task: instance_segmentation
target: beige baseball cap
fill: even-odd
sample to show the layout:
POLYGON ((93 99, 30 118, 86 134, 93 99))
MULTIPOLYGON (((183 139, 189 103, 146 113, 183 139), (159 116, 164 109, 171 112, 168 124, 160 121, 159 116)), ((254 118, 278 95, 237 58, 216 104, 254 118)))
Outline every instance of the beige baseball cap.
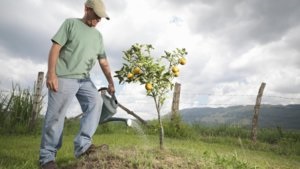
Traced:
POLYGON ((88 7, 92 8, 97 16, 102 18, 106 18, 108 20, 110 19, 105 10, 105 7, 103 2, 101 1, 103 0, 87 0, 85 4, 88 7))

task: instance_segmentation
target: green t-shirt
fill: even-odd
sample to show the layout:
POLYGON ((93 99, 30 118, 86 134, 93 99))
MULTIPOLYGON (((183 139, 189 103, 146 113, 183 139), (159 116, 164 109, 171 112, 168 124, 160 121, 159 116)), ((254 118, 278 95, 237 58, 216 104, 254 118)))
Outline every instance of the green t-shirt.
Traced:
POLYGON ((56 73, 58 77, 70 78, 81 79, 89 77, 89 73, 92 68, 95 64, 97 60, 106 57, 101 33, 97 29, 88 26, 78 18, 72 18, 70 19, 66 19, 58 31, 51 40, 57 43, 62 46, 56 66, 56 73))

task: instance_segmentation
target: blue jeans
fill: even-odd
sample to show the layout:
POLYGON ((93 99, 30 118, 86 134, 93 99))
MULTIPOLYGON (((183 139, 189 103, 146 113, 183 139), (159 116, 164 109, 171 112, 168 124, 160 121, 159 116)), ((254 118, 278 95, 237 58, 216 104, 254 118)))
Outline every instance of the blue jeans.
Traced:
POLYGON ((40 150, 40 164, 42 165, 50 161, 54 161, 56 154, 58 150, 62 145, 63 127, 67 110, 75 95, 78 100, 80 104, 83 113, 82 117, 80 121, 80 128, 78 133, 74 140, 74 151, 75 157, 79 157, 83 153, 90 147, 92 141, 92 137, 96 131, 99 121, 101 113, 103 101, 101 96, 98 92, 93 82, 89 79, 74 79, 58 78, 58 91, 54 92, 51 90, 48 91, 48 105, 45 117, 44 124, 42 132, 42 136, 40 150))

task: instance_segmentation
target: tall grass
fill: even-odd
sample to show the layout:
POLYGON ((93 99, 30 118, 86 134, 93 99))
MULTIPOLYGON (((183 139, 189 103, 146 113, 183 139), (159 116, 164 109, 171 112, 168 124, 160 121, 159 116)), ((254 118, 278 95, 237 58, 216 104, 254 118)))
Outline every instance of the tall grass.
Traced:
POLYGON ((31 131, 29 129, 29 124, 32 117, 33 109, 33 100, 34 96, 33 91, 28 88, 29 89, 22 89, 20 85, 16 84, 12 84, 12 88, 10 92, 7 93, 2 90, 0 90, 0 133, 13 134, 19 134, 34 133, 38 130, 38 126, 31 131))

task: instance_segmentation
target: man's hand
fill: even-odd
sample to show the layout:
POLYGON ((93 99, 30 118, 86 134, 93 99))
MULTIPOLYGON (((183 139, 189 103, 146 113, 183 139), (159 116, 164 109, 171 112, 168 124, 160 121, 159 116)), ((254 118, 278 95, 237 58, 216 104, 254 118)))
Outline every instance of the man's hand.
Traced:
POLYGON ((109 84, 108 87, 108 92, 111 96, 112 95, 115 93, 115 89, 113 84, 109 84))
POLYGON ((53 92, 57 92, 58 90, 58 80, 57 76, 55 72, 56 72, 55 70, 57 61, 61 47, 58 43, 54 42, 53 43, 50 50, 49 54, 48 63, 48 69, 46 85, 48 89, 55 91, 53 92))
POLYGON ((53 90, 55 92, 59 91, 58 90, 58 79, 56 75, 57 74, 48 74, 47 77, 46 85, 49 90, 53 90))

